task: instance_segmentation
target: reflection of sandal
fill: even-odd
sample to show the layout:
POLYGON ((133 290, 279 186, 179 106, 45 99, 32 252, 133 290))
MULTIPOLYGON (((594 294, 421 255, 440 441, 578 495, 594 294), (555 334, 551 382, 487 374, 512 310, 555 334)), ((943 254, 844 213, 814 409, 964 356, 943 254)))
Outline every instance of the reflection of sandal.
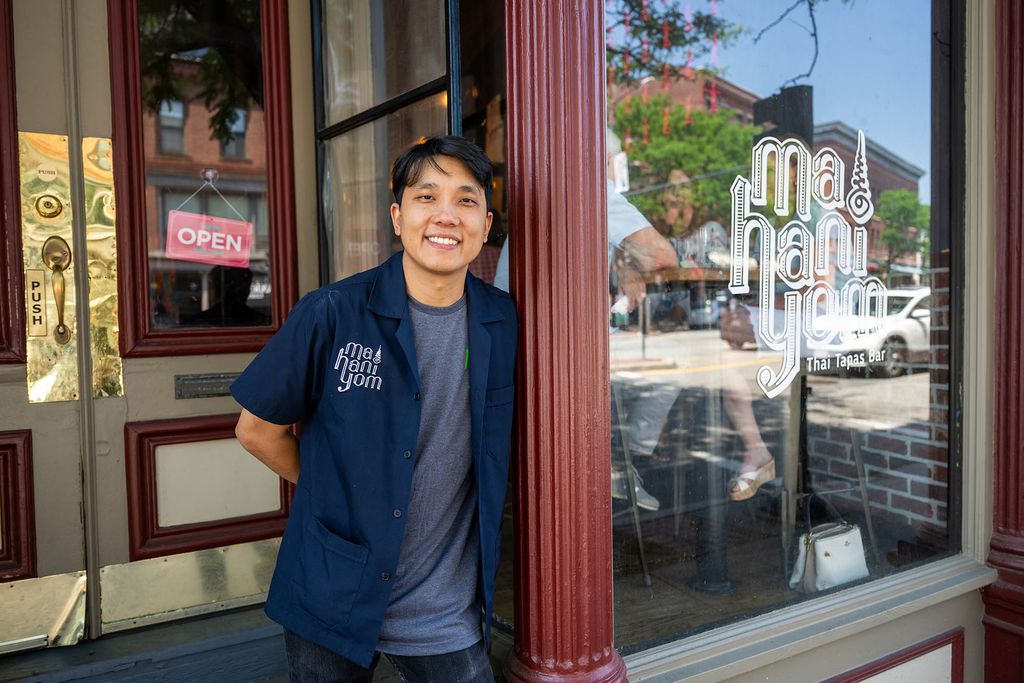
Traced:
POLYGON ((742 501, 752 497, 762 485, 776 478, 775 471, 775 461, 773 459, 753 471, 742 473, 730 480, 728 484, 728 497, 734 501, 742 501))

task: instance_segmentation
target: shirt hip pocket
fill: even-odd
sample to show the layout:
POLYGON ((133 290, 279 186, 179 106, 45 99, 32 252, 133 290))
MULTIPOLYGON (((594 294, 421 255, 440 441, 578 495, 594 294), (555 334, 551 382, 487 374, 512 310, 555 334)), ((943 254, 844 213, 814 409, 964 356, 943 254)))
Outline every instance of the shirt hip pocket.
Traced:
POLYGON ((369 552, 366 547, 347 540, 330 530, 317 517, 311 516, 304 526, 303 542, 300 547, 296 573, 292 577, 292 592, 294 600, 303 610, 323 623, 330 626, 347 622, 362 579, 369 552))

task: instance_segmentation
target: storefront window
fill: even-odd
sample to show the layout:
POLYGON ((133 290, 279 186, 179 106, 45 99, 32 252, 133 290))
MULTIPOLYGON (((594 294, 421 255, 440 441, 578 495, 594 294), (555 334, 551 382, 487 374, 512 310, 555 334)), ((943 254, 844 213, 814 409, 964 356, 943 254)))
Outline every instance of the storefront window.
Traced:
POLYGON ((314 40, 322 49, 317 78, 321 85, 317 102, 320 173, 322 278, 329 283, 378 265, 402 246, 392 228, 389 207, 393 200, 389 182, 392 163, 406 147, 428 137, 450 133, 462 135, 478 143, 495 161, 495 182, 492 192, 494 223, 482 254, 469 266, 473 273, 489 282, 493 280, 504 236, 504 59, 502 36, 503 6, 493 1, 460 4, 458 20, 446 27, 446 4, 437 0, 429 2, 322 0, 314 7, 319 19, 314 40), (440 38, 450 33, 455 39, 458 59, 447 53, 445 40, 414 41, 409 37, 426 31, 440 38), (455 63, 462 65, 457 79, 448 72, 455 63))
POLYGON ((333 124, 444 76, 447 69, 445 45, 445 4, 440 0, 321 0, 320 10, 325 30, 323 44, 325 125, 333 124), (421 36, 432 36, 431 40, 423 40, 421 36))
POLYGON ((444 134, 446 127, 445 97, 441 94, 418 102, 326 141, 323 212, 329 231, 334 279, 354 274, 375 266, 402 247, 391 226, 389 207, 394 200, 390 188, 390 174, 392 161, 409 145, 424 136, 444 134))
POLYGON ((143 116, 149 270, 149 319, 152 330, 218 327, 269 327, 271 323, 271 257, 268 238, 267 176, 260 12, 259 0, 241 0, 229 3, 138 3, 139 37, 143 116), (224 26, 232 26, 231 40, 223 40, 224 26))
POLYGON ((955 551, 955 451, 950 442, 950 392, 958 374, 949 361, 958 322, 950 317, 951 225, 958 226, 941 197, 953 154, 948 123, 948 74, 933 69, 932 36, 933 3, 760 0, 610 0, 606 3, 607 55, 608 217, 613 506, 616 646, 628 652, 896 572, 955 551), (817 559, 818 582, 799 581, 800 551, 815 555, 802 539, 809 526, 842 521, 832 529, 843 547, 817 559))

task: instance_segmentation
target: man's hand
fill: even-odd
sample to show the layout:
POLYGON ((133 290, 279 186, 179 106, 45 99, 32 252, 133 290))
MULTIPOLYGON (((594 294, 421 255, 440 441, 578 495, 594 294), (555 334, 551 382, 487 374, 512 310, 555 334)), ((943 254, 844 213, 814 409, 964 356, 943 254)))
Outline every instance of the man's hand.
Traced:
POLYGON ((617 267, 618 285, 621 292, 626 295, 628 302, 628 311, 633 311, 642 301, 646 294, 646 283, 638 269, 633 265, 627 261, 622 263, 617 267))
POLYGON ((242 446, 279 476, 293 483, 297 483, 300 467, 298 440, 290 430, 290 425, 280 425, 266 421, 243 409, 236 427, 235 434, 242 446))

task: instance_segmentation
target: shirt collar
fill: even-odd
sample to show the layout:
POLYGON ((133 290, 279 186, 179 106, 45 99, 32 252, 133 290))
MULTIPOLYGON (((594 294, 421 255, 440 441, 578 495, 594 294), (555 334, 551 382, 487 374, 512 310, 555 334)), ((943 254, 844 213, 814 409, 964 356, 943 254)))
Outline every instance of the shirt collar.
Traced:
MULTIPOLYGON (((403 251, 398 251, 378 267, 369 297, 368 309, 379 315, 399 319, 405 317, 407 309, 407 295, 404 277, 403 262, 403 251)), ((468 312, 470 318, 481 323, 497 321, 505 318, 495 296, 484 283, 467 271, 466 280, 466 288, 468 312)))

